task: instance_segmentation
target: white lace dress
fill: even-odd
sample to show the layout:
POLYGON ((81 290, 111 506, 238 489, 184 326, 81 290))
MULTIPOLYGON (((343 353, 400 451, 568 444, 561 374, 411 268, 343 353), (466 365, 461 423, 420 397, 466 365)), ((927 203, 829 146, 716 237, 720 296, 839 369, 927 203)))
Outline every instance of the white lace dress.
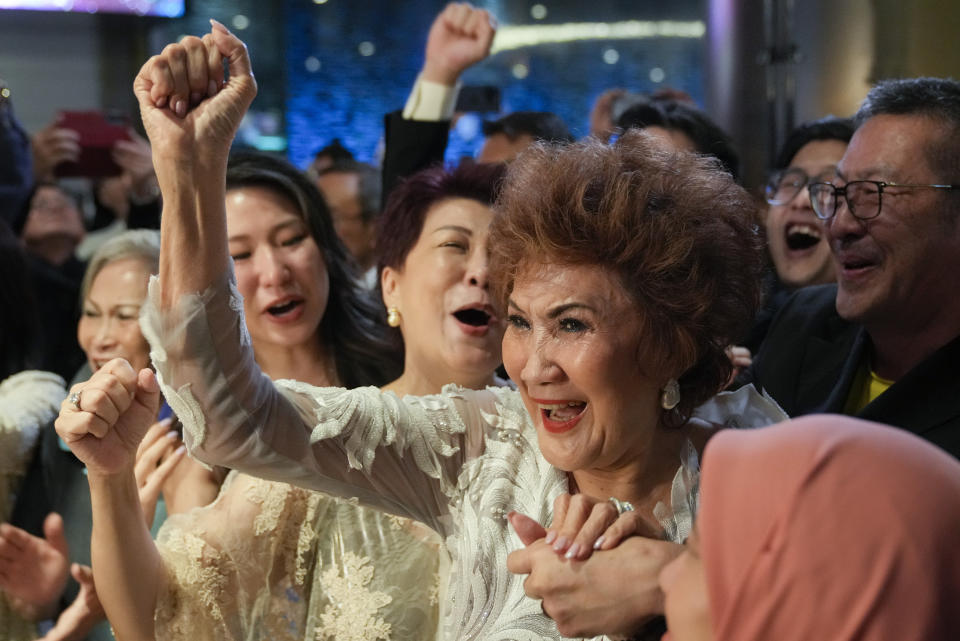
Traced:
MULTIPOLYGON (((506 555, 522 545, 507 523, 506 514, 512 509, 549 523, 554 499, 569 488, 566 474, 552 467, 539 452, 535 429, 516 391, 498 387, 476 392, 447 385, 439 395, 401 398, 374 388, 318 388, 292 381, 270 381, 256 366, 242 314, 242 300, 228 273, 204 293, 184 297, 175 309, 159 315, 159 284, 153 279, 141 322, 167 400, 183 422, 186 443, 197 458, 247 473, 358 500, 362 504, 425 523, 442 536, 452 559, 445 597, 441 603, 443 639, 526 640, 560 638, 554 624, 523 591, 523 578, 506 571, 506 555)), ((749 389, 718 396, 698 411, 705 419, 732 426, 762 426, 786 418, 774 403, 749 389)), ((661 520, 675 520, 674 535, 683 537, 689 526, 689 516, 678 518, 667 508, 660 513, 661 520)), ((678 478, 681 483, 697 471, 685 470, 678 452, 678 478)), ((674 492, 689 504, 689 492, 674 492)))
MULTIPOLYGON (((31 461, 33 452, 44 427, 56 417, 61 402, 66 394, 63 381, 59 376, 48 372, 30 370, 13 375, 0 382, 0 523, 9 520, 17 491, 31 461)), ((5 595, 0 592, 0 638, 6 641, 31 640, 36 637, 35 624, 25 621, 11 609, 5 595)))

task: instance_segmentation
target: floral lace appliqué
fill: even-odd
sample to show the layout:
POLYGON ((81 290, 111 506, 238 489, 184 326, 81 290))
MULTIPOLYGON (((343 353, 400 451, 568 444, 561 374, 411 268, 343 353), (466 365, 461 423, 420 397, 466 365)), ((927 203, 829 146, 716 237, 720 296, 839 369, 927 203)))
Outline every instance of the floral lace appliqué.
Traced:
POLYGON ((321 623, 316 630, 316 640, 321 641, 332 639, 339 641, 390 641, 391 626, 379 614, 379 610, 391 602, 393 598, 382 592, 372 591, 369 586, 373 578, 374 569, 369 558, 362 558, 351 552, 344 554, 341 575, 335 566, 323 572, 321 580, 327 595, 331 603, 321 615, 321 623))
POLYGON ((244 303, 243 298, 233 279, 230 279, 229 286, 229 297, 228 306, 237 314, 241 345, 249 347, 252 343, 251 338, 245 322, 244 313, 244 303))

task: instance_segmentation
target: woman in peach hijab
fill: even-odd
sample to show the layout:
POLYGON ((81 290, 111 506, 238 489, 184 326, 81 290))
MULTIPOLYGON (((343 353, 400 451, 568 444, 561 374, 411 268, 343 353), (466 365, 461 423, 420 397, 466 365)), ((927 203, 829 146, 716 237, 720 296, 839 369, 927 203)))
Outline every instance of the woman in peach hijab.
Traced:
POLYGON ((720 432, 707 446, 702 470, 701 511, 686 552, 665 568, 661 574, 670 640, 803 641, 935 641, 960 638, 960 463, 937 448, 904 431, 843 417, 813 416, 765 430, 720 432))

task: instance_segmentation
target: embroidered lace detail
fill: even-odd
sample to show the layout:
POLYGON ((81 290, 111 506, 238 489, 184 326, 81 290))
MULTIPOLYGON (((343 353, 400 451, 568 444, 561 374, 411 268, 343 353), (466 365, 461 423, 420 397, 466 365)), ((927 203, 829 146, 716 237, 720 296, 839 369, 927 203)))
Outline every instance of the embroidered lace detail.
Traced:
POLYGON ((202 445, 206 437, 206 423, 201 406, 194 397, 190 388, 190 384, 186 384, 177 390, 177 394, 166 399, 174 414, 181 419, 185 436, 190 437, 195 444, 202 445))
MULTIPOLYGON (((504 519, 512 509, 545 523, 551 521, 553 500, 568 489, 567 476, 548 464, 537 447, 537 434, 518 393, 509 389, 465 390, 449 385, 435 396, 398 398, 370 387, 352 390, 316 388, 291 381, 270 382, 258 371, 249 348, 243 349, 233 330, 238 315, 227 302, 227 275, 200 296, 187 297, 163 316, 172 318, 162 337, 162 347, 171 353, 171 362, 157 364, 166 398, 182 393, 201 402, 206 416, 189 415, 201 433, 216 426, 216 437, 188 444, 209 461, 344 496, 358 497, 360 503, 424 521, 443 536, 451 567, 446 592, 440 597, 444 639, 482 639, 486 641, 535 641, 559 638, 556 626, 523 591, 523 579, 506 571, 506 555, 523 545, 504 519), (212 327, 228 329, 225 336, 211 334, 212 327)), ((326 563, 313 565, 313 580, 322 583, 314 592, 345 591, 348 579, 356 583, 358 575, 340 571, 343 556, 331 557, 333 549, 354 554, 371 573, 364 590, 394 599, 388 606, 379 605, 383 597, 348 610, 341 594, 322 604, 321 634, 352 640, 369 618, 374 633, 398 638, 425 638, 401 633, 399 621, 427 600, 436 566, 420 562, 412 565, 400 548, 411 543, 409 533, 380 518, 378 536, 406 536, 406 541, 393 540, 389 559, 377 559, 377 547, 358 548, 339 538, 314 548, 326 563), (404 577, 392 584, 380 583, 380 573, 396 572, 402 562, 404 577), (380 619, 392 626, 385 632, 374 624, 380 619), (411 605, 397 609, 398 598, 411 605)), ((775 404, 755 391, 720 394, 695 412, 695 416, 719 425, 762 426, 787 418, 775 404)), ((696 461, 686 455, 678 472, 683 487, 671 494, 672 536, 681 537, 696 508, 696 461)), ((353 511, 357 529, 366 528, 362 508, 339 505, 353 511)), ((321 538, 337 528, 332 521, 319 522, 316 531, 321 538)))
POLYGON ((681 464, 672 482, 671 493, 671 506, 666 506, 662 501, 656 504, 653 511, 654 516, 664 528, 668 540, 677 543, 684 543, 692 529, 699 506, 699 488, 700 470, 698 454, 691 441, 687 439, 682 448, 680 456, 681 464))
MULTIPOLYGON (((183 552, 189 561, 185 563, 178 563, 167 567, 174 572, 169 583, 181 586, 195 586, 199 588, 194 593, 200 604, 214 620, 223 621, 223 615, 220 605, 227 579, 226 574, 221 567, 222 558, 216 550, 206 545, 201 532, 195 533, 179 531, 179 540, 169 540, 166 546, 175 546, 183 552)), ((174 601, 169 610, 175 610, 177 603, 176 595, 170 594, 174 601)), ((165 554, 161 547, 161 555, 165 554)))
POLYGON ((333 639, 337 641, 367 641, 390 640, 391 627, 380 614, 379 610, 391 602, 393 598, 384 593, 370 590, 369 585, 373 579, 374 569, 369 558, 361 558, 351 552, 347 552, 344 557, 342 571, 337 568, 330 568, 323 572, 322 583, 331 602, 321 616, 322 623, 317 627, 316 636, 317 640, 333 639))
POLYGON ((439 573, 435 575, 435 579, 428 592, 428 602, 432 605, 437 605, 439 602, 439 596, 441 592, 442 584, 442 578, 439 573))
POLYGON ((253 522, 253 534, 259 536, 277 529, 280 518, 284 510, 285 505, 291 486, 261 482, 252 483, 247 489, 246 493, 248 500, 260 506, 260 510, 253 522))
POLYGON ((242 295, 233 280, 229 281, 229 293, 228 306, 236 313, 238 320, 238 329, 240 336, 240 344, 245 347, 253 345, 245 320, 244 313, 244 304, 242 295))

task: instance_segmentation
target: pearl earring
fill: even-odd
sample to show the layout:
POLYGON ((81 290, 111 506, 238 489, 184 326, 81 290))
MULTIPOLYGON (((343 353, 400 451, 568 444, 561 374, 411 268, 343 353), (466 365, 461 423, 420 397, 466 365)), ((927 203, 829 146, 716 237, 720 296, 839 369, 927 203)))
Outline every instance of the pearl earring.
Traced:
POLYGON ((398 327, 401 322, 401 316, 399 310, 395 307, 389 307, 387 317, 387 322, 390 327, 398 327))

